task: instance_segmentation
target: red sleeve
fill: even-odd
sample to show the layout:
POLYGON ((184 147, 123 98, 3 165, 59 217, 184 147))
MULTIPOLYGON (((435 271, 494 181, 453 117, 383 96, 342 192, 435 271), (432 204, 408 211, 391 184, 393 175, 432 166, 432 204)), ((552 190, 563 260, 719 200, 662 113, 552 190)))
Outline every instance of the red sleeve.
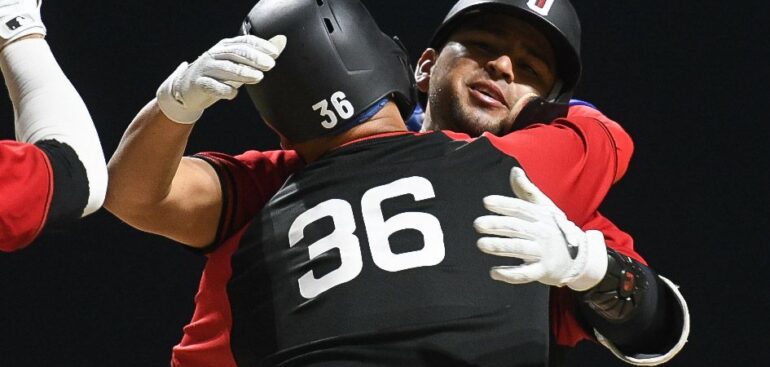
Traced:
POLYGON ((614 182, 618 182, 626 173, 634 150, 633 142, 630 136, 625 131, 620 124, 609 118, 597 110, 586 106, 575 106, 570 108, 567 119, 592 119, 602 124, 607 131, 613 142, 617 159, 616 176, 614 182))
POLYGON ((267 152, 249 151, 235 157, 219 153, 202 153, 195 156, 209 162, 218 173, 223 192, 223 207, 216 241, 215 245, 220 243, 242 228, 265 204, 277 191, 289 176, 304 164, 295 151, 271 151, 267 152))
POLYGON ((641 263, 647 265, 646 261, 634 250, 634 241, 631 235, 618 228, 614 223, 597 211, 585 222, 579 224, 584 231, 591 230, 597 230, 603 233, 607 246, 621 254, 628 256, 641 263))
POLYGON ((618 124, 604 117, 597 111, 584 107, 574 109, 567 118, 557 120, 550 124, 537 124, 525 129, 501 137, 485 134, 488 139, 500 150, 518 160, 532 181, 562 209, 572 221, 580 225, 588 221, 597 210, 613 183, 617 182, 626 171, 633 147, 630 137, 618 124))
MULTIPOLYGON (((512 133, 501 138, 490 135, 486 136, 499 149, 517 159, 533 182, 567 214, 568 218, 585 230, 598 230, 603 233, 608 247, 612 248, 639 261, 645 262, 633 249, 633 238, 597 211, 611 186, 625 176, 633 151, 633 142, 621 126, 594 109, 583 106, 571 107, 567 117, 546 125, 540 124, 512 133)), ((565 288, 553 288, 551 300, 551 317, 553 330, 558 345, 573 346, 583 339, 594 339, 579 324, 575 318, 572 292, 565 288)))
POLYGON ((33 144, 22 143, 11 141, 0 141, 0 250, 8 252, 23 248, 34 240, 43 228, 51 202, 53 190, 53 177, 50 163, 46 155, 33 144))

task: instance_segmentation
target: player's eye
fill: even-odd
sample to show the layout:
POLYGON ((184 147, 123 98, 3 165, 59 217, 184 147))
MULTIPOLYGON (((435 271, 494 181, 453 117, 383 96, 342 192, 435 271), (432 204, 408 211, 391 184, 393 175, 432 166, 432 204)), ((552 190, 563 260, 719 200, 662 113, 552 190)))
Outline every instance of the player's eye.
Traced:
POLYGON ((485 42, 479 41, 474 41, 469 43, 469 46, 473 49, 480 51, 487 54, 492 54, 497 51, 496 50, 493 46, 485 42))
POLYGON ((540 78, 540 74, 536 69, 534 66, 527 62, 521 62, 517 65, 519 69, 533 76, 540 78))

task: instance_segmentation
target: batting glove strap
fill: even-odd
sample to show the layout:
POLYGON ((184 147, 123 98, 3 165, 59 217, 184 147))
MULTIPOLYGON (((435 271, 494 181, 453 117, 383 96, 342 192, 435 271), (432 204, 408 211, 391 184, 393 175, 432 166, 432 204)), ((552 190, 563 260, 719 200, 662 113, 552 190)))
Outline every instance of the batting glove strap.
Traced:
MULTIPOLYGON (((607 250, 602 232, 593 230, 585 231, 584 242, 578 246, 578 253, 573 262, 572 267, 575 275, 566 281, 566 285, 570 288, 577 291, 584 291, 592 288, 601 282, 607 272, 608 264, 607 250)), ((575 227, 578 231, 580 228, 575 227)))
POLYGON ((202 115, 204 110, 197 108, 191 108, 185 105, 180 93, 175 91, 174 84, 189 67, 188 62, 183 62, 177 68, 160 86, 156 94, 158 105, 162 112, 170 119, 175 122, 182 124, 194 124, 202 115))

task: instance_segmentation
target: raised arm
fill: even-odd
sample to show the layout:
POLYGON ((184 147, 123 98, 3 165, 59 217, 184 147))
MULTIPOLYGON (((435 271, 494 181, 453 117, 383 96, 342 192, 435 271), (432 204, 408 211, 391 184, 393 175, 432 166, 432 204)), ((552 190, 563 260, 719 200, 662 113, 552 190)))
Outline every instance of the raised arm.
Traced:
POLYGON ((253 36, 240 36, 221 41, 191 64, 183 63, 158 89, 157 98, 149 103, 136 117, 127 130, 109 164, 110 182, 105 207, 124 221, 140 230, 161 235, 193 247, 204 247, 214 240, 222 206, 222 191, 217 174, 211 166, 202 160, 182 157, 193 126, 205 109, 220 99, 233 99, 240 85, 258 83, 262 79, 264 71, 271 69, 285 45, 285 37, 277 36, 269 42, 253 36))
POLYGON ((10 251, 20 248, 32 241, 43 227, 62 227, 99 209, 103 202, 107 184, 107 175, 103 153, 91 116, 79 94, 60 68, 44 38, 46 31, 40 15, 41 2, 36 0, 19 0, 15 1, 0 1, 0 67, 14 108, 16 138, 23 144, 12 145, 6 141, 6 157, 0 157, 3 176, 0 209, 0 242, 3 250, 10 251))

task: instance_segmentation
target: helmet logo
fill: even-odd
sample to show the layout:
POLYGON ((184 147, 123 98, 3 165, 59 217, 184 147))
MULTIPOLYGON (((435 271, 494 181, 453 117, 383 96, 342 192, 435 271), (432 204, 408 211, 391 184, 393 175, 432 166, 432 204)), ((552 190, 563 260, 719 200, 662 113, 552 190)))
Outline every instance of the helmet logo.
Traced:
POLYGON ((338 116, 344 120, 350 118, 355 114, 355 110, 352 104, 347 100, 344 92, 338 91, 333 94, 328 100, 326 99, 320 101, 312 106, 313 110, 319 112, 320 116, 324 118, 321 122, 322 127, 326 129, 332 129, 338 124, 338 116), (329 109, 329 104, 330 100, 334 111, 329 109))
POLYGON ((553 4, 557 0, 529 0, 527 4, 530 9, 543 16, 548 16, 549 13, 553 4))

